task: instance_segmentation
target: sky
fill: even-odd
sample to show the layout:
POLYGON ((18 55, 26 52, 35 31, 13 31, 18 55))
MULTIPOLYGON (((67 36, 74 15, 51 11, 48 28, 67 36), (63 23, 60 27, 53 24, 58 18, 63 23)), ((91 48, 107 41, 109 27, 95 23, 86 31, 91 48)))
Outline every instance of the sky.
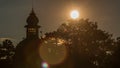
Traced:
MULTIPOLYGON (((98 22, 98 24, 99 28, 108 32, 114 35, 112 36, 115 38, 119 36, 120 36, 120 0, 33 0, 34 2, 34 10, 39 20, 39 25, 43 26, 41 27, 43 28, 39 29, 43 31, 43 33, 48 32, 54 31, 55 30, 64 22, 70 18, 69 14, 71 11, 72 10, 76 9, 80 11, 80 18, 89 19, 89 20, 94 22, 94 21, 98 22)), ((31 13, 32 4, 32 0, 0 0, 0 38, 10 38, 17 42, 17 43, 22 40, 22 39, 26 37, 25 34, 26 33, 25 30, 24 26, 28 23, 26 23, 27 16, 28 18, 30 11, 31 13)))

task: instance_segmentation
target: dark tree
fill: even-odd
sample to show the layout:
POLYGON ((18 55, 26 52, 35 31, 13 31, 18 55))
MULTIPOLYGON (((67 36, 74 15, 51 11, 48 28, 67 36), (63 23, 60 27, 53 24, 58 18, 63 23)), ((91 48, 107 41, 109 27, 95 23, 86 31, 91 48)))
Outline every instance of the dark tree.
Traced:
POLYGON ((2 45, 0 45, 0 66, 3 68, 12 68, 13 58, 15 51, 14 53, 15 49, 15 48, 12 42, 10 42, 12 41, 7 39, 5 40, 4 40, 2 45))
POLYGON ((120 37, 118 37, 116 41, 116 48, 114 52, 112 57, 111 58, 111 62, 110 60, 108 67, 109 65, 112 66, 108 68, 120 68, 120 37))
POLYGON ((106 64, 107 57, 111 56, 113 52, 114 48, 114 40, 112 38, 112 34, 109 34, 109 33, 98 28, 98 26, 96 22, 92 22, 87 19, 86 20, 82 19, 78 20, 70 20, 65 23, 64 23, 57 29, 58 30, 50 33, 46 33, 46 37, 58 37, 66 40, 67 42, 67 47, 69 51, 69 56, 67 60, 71 60, 72 63, 70 64, 73 64, 73 68, 99 68, 97 67, 101 68, 104 67, 105 62, 106 64))

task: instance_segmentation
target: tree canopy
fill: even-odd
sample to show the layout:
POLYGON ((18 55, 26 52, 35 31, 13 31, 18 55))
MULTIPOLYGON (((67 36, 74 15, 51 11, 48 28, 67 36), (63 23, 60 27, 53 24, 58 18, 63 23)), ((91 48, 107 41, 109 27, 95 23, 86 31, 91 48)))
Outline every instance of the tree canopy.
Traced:
POLYGON ((3 68, 12 68, 13 58, 13 57, 15 53, 15 48, 12 42, 10 42, 12 41, 7 39, 5 40, 4 40, 2 44, 0 46, 0 66, 3 68))
POLYGON ((115 47, 114 46, 114 39, 112 39, 112 34, 110 34, 107 32, 98 28, 97 22, 92 22, 87 19, 86 20, 82 19, 78 20, 69 20, 61 25, 57 30, 57 31, 52 32, 48 33, 46 33, 46 37, 58 37, 63 39, 67 41, 67 43, 66 47, 68 48, 69 54, 69 58, 72 59, 74 68, 81 68, 79 67, 86 68, 103 67, 103 65, 106 63, 107 57, 111 56, 115 47))

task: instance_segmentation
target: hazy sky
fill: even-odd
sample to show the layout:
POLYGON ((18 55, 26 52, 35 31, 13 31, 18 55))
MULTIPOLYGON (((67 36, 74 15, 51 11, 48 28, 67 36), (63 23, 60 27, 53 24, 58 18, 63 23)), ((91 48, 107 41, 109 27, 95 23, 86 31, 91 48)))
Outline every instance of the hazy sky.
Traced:
MULTIPOLYGON (((34 9, 39 19, 39 23, 42 27, 43 32, 47 32, 52 31, 57 29, 60 24, 68 19, 69 19, 69 15, 70 11, 74 9, 78 9, 79 10, 81 14, 81 18, 85 18, 84 19, 88 18, 92 21, 97 21, 100 29, 102 29, 110 33, 111 33, 116 37, 120 36, 120 0, 34 0, 34 9)), ((0 38, 10 38, 14 39, 18 41, 22 40, 23 37, 25 37, 25 30, 24 26, 26 25, 26 19, 28 16, 31 10, 32 5, 32 1, 30 0, 0 0, 0 38)))

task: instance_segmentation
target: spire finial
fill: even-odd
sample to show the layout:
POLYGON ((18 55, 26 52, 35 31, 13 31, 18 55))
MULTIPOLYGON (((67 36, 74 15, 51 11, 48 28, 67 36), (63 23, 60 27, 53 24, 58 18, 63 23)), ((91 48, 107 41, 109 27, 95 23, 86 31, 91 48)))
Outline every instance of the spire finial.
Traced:
POLYGON ((34 4, 33 0, 32 1, 32 11, 34 8, 34 4))
POLYGON ((32 0, 32 9, 31 13, 34 13, 34 1, 32 0))

